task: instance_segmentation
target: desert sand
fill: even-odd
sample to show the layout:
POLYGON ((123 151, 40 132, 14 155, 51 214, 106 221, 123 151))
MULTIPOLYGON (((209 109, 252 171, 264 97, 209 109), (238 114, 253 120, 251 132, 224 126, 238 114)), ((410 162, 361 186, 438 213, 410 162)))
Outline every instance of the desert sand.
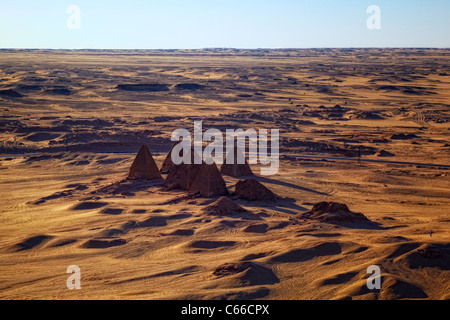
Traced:
MULTIPOLYGON (((200 50, 103 51, 99 50, 0 50, 0 299, 271 299, 450 299, 450 49, 354 49, 264 50, 206 49, 200 50), (192 129, 194 120, 203 120, 204 129, 250 128, 279 129, 281 159, 277 175, 260 176, 260 165, 250 165, 253 176, 222 175, 226 190, 219 188, 221 194, 203 196, 184 190, 164 187, 167 170, 149 181, 141 171, 148 154, 138 159, 139 168, 129 172, 137 154, 144 144, 160 169, 172 145, 171 132, 178 128, 192 129), (70 264, 81 268, 81 289, 68 290, 66 283, 70 264), (366 284, 370 265, 380 266, 382 289, 369 290, 366 284)), ((212 190, 201 184, 206 178, 195 183, 197 190, 212 190)), ((219 180, 216 168, 203 169, 219 180)))

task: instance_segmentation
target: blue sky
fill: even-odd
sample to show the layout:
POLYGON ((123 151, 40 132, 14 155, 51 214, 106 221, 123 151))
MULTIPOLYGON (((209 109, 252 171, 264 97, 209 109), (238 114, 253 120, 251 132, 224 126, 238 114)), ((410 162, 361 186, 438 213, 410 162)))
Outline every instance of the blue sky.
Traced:
POLYGON ((115 49, 201 48, 222 47, 245 48, 305 48, 328 47, 450 47, 450 0, 279 0, 275 1, 261 0, 131 0, 125 1, 85 0, 0 0, 0 48, 55 48, 78 49, 82 48, 115 49), (370 15, 366 11, 369 5, 378 5, 381 10, 381 30, 369 30, 365 24, 370 15), (77 5, 80 9, 81 29, 69 29, 66 22, 70 16, 66 9, 71 5, 77 5))

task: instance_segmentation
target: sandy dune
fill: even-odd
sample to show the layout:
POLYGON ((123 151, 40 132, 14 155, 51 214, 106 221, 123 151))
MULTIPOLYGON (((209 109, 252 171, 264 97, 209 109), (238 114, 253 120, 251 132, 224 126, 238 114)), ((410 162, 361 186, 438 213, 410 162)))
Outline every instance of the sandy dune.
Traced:
POLYGON ((203 50, 107 51, 0 50, 0 185, 0 299, 450 299, 450 69, 449 50, 425 49, 384 49, 252 50, 213 49, 203 50), (160 169, 172 144, 170 134, 176 128, 193 129, 194 120, 203 120, 204 129, 251 128, 280 129, 280 170, 275 176, 260 176, 260 165, 250 165, 254 176, 222 176, 229 194, 225 198, 190 195, 184 190, 162 187, 168 173, 163 171, 161 180, 127 179, 132 164, 142 145, 146 145, 160 169), (81 270, 81 290, 68 290, 66 268, 77 264, 81 270), (370 290, 366 285, 370 264, 381 268, 382 289, 370 290))

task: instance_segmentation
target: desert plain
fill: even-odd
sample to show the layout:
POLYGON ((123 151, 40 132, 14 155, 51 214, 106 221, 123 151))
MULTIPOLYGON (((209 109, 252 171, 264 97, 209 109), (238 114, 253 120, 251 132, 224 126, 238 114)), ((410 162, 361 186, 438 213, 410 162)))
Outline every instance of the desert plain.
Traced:
POLYGON ((302 300, 319 299, 450 299, 450 50, 442 49, 251 49, 166 50, 0 50, 0 299, 270 299, 302 300), (193 130, 194 121, 203 121, 203 129, 280 129, 280 163, 278 173, 267 177, 260 174, 261 164, 251 165, 254 177, 222 176, 228 190, 223 213, 213 213, 219 197, 189 196, 185 190, 163 188, 167 172, 161 172, 161 179, 127 179, 130 167, 142 145, 146 146, 160 169, 172 146, 171 133, 178 128, 193 130), (321 203, 342 204, 361 219, 323 219, 309 211, 321 203), (246 199, 236 194, 236 184, 251 177, 271 191, 277 197, 246 199), (81 289, 67 289, 68 267, 76 264, 81 270, 81 289), (368 266, 380 267, 381 289, 368 289, 368 266))

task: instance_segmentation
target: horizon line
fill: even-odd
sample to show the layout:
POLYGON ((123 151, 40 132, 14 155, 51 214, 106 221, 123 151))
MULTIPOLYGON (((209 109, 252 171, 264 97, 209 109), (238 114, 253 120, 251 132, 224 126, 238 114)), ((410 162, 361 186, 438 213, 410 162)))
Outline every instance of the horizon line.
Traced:
POLYGON ((252 51, 261 50, 307 50, 330 49, 427 49, 431 50, 442 49, 450 49, 450 47, 431 47, 427 46, 421 47, 420 46, 414 47, 409 46, 399 47, 392 46, 378 47, 368 47, 362 46, 364 47, 260 47, 256 48, 234 47, 214 47, 192 48, 51 48, 21 47, 17 48, 13 47, 0 48, 0 50, 55 50, 78 51, 92 50, 103 51, 112 51, 116 50, 129 51, 154 51, 161 50, 165 51, 186 50, 194 51, 205 50, 248 50, 252 51))

